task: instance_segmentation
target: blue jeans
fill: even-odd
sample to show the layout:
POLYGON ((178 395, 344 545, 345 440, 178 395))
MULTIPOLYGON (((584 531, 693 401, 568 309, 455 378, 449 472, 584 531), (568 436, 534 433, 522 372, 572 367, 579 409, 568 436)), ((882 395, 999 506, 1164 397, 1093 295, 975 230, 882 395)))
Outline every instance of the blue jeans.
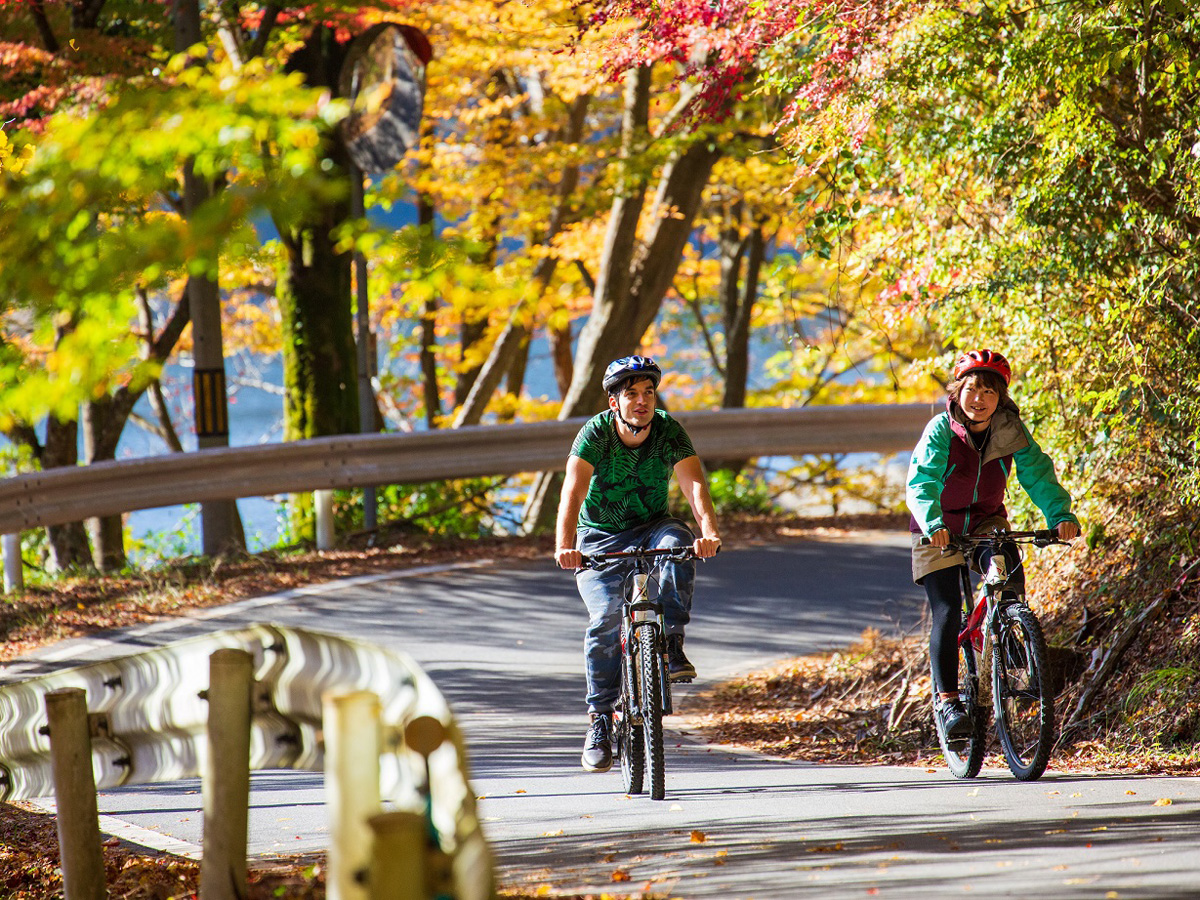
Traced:
MULTIPOLYGON (((588 611, 589 622, 585 637, 585 656, 587 687, 588 713, 610 713, 619 694, 620 668, 620 626, 625 580, 629 572, 629 566, 617 564, 600 570, 582 569, 576 572, 577 585, 588 611)), ((614 534, 583 526, 578 529, 577 548, 586 555, 646 548, 670 548, 691 546, 695 539, 689 527, 678 518, 666 518, 614 534)), ((683 634, 690 617, 695 577, 695 561, 666 562, 659 569, 657 577, 667 634, 683 634)))

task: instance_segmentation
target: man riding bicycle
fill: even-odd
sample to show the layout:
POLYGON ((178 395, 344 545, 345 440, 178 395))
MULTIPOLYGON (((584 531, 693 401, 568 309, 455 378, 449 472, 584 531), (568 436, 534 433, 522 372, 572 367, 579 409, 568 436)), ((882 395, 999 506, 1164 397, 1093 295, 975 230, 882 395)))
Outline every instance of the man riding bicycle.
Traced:
MULTIPOLYGON (((616 567, 603 570, 580 569, 583 554, 691 546, 698 558, 714 557, 720 546, 716 517, 702 465, 683 426, 655 405, 662 370, 651 358, 635 355, 615 360, 606 369, 603 382, 610 409, 591 418, 577 434, 568 459, 557 517, 555 561, 563 569, 576 569, 577 585, 590 616, 584 644, 589 725, 581 760, 584 770, 606 772, 612 765, 612 714, 620 683, 620 625, 623 596, 623 573, 616 567), (668 513, 668 495, 672 470, 699 526, 702 535, 697 539, 688 525, 668 513)), ((697 674, 683 651, 684 629, 690 618, 695 572, 695 561, 670 561, 663 564, 659 587, 666 628, 669 673, 672 681, 690 681, 697 674)))

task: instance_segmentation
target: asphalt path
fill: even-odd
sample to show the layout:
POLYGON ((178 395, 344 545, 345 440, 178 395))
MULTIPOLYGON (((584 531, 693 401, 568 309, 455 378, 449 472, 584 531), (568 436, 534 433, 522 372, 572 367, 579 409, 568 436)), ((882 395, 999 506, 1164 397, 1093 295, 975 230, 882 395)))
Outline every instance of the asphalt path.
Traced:
MULTIPOLYGON (((582 665, 583 608, 570 577, 547 561, 430 569, 355 578, 221 607, 203 615, 55 646, 9 665, 4 681, 83 661, 128 653, 220 628, 270 621, 371 640, 416 658, 447 697, 467 735, 475 791, 502 882, 634 896, 648 891, 681 898, 910 897, 942 896, 1081 898, 1200 898, 1200 857, 1194 841, 1200 818, 1200 778, 1117 777, 1050 770, 1040 781, 1022 785, 1003 768, 986 768, 977 780, 957 781, 942 768, 821 766, 777 760, 708 744, 669 718, 666 800, 624 796, 618 772, 587 774, 578 767, 585 716, 582 665)), ((846 645, 868 626, 893 631, 918 628, 924 600, 910 580, 906 534, 869 534, 732 550, 701 566, 687 646, 703 685, 788 657, 846 645)), ((322 774, 266 771, 253 775, 250 853, 261 857, 323 850, 327 842, 322 774)), ((202 837, 199 782, 191 780, 168 785, 140 786, 100 794, 103 827, 113 835, 179 853, 197 855, 202 837)))

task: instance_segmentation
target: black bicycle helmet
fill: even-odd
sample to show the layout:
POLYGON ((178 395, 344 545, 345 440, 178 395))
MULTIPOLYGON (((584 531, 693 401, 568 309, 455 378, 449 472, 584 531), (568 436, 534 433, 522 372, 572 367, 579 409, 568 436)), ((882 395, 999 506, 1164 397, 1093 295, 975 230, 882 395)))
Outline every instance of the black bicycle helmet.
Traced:
POLYGON ((662 373, 660 368, 652 358, 638 355, 632 355, 615 360, 608 365, 603 378, 603 387, 606 392, 611 393, 627 379, 633 376, 646 377, 651 379, 656 389, 660 381, 662 373))

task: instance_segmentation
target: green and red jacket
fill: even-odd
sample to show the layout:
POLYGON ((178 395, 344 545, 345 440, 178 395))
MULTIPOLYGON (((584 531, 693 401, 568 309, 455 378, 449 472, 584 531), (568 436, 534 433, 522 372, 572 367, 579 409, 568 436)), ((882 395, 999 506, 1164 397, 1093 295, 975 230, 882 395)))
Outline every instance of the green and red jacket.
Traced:
POLYGON ((1004 502, 1008 476, 1015 466, 1018 482, 1043 514, 1049 529, 1064 521, 1079 522, 1071 511, 1071 496, 1059 483, 1051 459, 1038 445, 1022 421, 1015 405, 1001 405, 994 414, 989 437, 981 453, 967 431, 965 415, 952 399, 947 400, 947 411, 930 420, 912 457, 908 472, 906 499, 911 514, 910 531, 928 536, 943 528, 957 534, 970 534, 975 526, 992 516, 1008 517, 1004 502))

